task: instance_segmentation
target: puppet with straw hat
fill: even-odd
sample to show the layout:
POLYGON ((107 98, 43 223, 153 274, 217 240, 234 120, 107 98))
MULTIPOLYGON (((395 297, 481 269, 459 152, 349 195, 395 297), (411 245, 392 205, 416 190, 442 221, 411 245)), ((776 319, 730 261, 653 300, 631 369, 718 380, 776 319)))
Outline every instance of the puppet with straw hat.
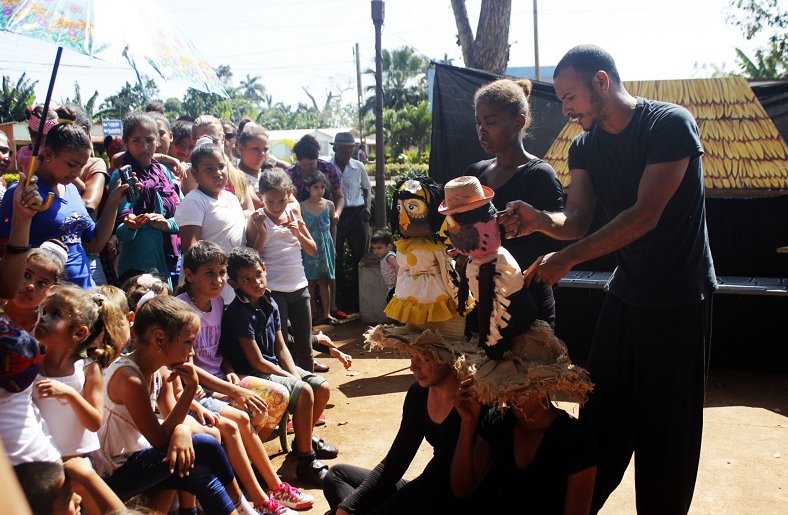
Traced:
POLYGON ((501 359, 510 348, 512 338, 528 330, 536 319, 536 305, 527 290, 526 279, 515 259, 501 244, 496 210, 492 202, 494 195, 493 190, 481 184, 477 177, 462 176, 445 183, 444 198, 437 211, 446 216, 445 232, 456 250, 460 253, 455 266, 459 278, 458 305, 461 312, 470 309, 475 301, 475 308, 468 316, 466 324, 466 335, 478 332, 478 343, 491 359, 501 359))

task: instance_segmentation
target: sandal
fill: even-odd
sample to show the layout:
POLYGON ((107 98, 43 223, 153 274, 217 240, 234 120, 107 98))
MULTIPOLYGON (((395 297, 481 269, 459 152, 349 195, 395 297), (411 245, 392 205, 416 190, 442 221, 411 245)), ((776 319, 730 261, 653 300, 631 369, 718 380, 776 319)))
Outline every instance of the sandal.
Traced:
POLYGON ((336 311, 332 313, 332 316, 336 318, 336 319, 343 320, 347 318, 349 316, 344 311, 340 310, 336 310, 336 311))

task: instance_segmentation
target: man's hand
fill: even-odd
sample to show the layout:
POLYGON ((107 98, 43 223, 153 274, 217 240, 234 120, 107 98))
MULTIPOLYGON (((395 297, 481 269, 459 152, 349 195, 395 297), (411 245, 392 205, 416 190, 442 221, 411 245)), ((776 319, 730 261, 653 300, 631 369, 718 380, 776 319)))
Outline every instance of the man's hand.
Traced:
POLYGON ((504 226, 506 238, 513 238, 530 234, 538 230, 539 226, 539 211, 523 201, 512 201, 507 204, 506 210, 498 215, 498 223, 504 226))
POLYGON ((538 267, 534 275, 534 279, 539 282, 543 282, 553 286, 571 270, 575 263, 566 258, 565 253, 559 252, 547 254, 541 258, 541 262, 538 267))

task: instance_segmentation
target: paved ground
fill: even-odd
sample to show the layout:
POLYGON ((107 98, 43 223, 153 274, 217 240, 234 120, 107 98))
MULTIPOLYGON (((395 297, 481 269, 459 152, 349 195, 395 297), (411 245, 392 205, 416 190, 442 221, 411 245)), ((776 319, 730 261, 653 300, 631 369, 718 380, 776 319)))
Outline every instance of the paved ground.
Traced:
MULTIPOLYGON (((788 385, 788 375, 735 372, 713 370, 710 375, 705 415, 704 437, 699 474, 691 514, 739 515, 754 514, 760 515, 788 513, 788 385)), ((326 463, 349 463, 372 468, 385 455, 398 429, 405 392, 412 381, 408 361, 392 351, 364 352, 359 338, 366 326, 361 322, 352 322, 341 326, 321 328, 340 346, 354 357, 353 368, 346 372, 335 359, 318 355, 319 361, 332 366, 326 375, 334 389, 327 413, 327 425, 316 430, 322 438, 340 447, 339 457, 326 463)), ((611 515, 635 513, 633 468, 631 464, 623 482, 601 513, 611 515)), ((280 453, 278 440, 271 440, 267 445, 275 466, 286 480, 294 482, 294 460, 280 453)), ((424 444, 406 477, 414 477, 429 460, 429 450, 424 444)), ((321 491, 306 489, 319 500, 309 513, 322 515, 328 508, 321 491)))

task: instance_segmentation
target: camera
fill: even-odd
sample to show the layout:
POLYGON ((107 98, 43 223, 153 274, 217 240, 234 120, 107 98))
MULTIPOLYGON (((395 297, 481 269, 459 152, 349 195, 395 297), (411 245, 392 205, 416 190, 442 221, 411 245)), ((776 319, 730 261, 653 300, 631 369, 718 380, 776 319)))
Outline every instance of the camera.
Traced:
POLYGON ((132 167, 129 165, 125 165, 119 169, 120 180, 122 184, 128 184, 129 186, 125 193, 128 202, 133 203, 137 201, 136 181, 132 173, 132 167))

